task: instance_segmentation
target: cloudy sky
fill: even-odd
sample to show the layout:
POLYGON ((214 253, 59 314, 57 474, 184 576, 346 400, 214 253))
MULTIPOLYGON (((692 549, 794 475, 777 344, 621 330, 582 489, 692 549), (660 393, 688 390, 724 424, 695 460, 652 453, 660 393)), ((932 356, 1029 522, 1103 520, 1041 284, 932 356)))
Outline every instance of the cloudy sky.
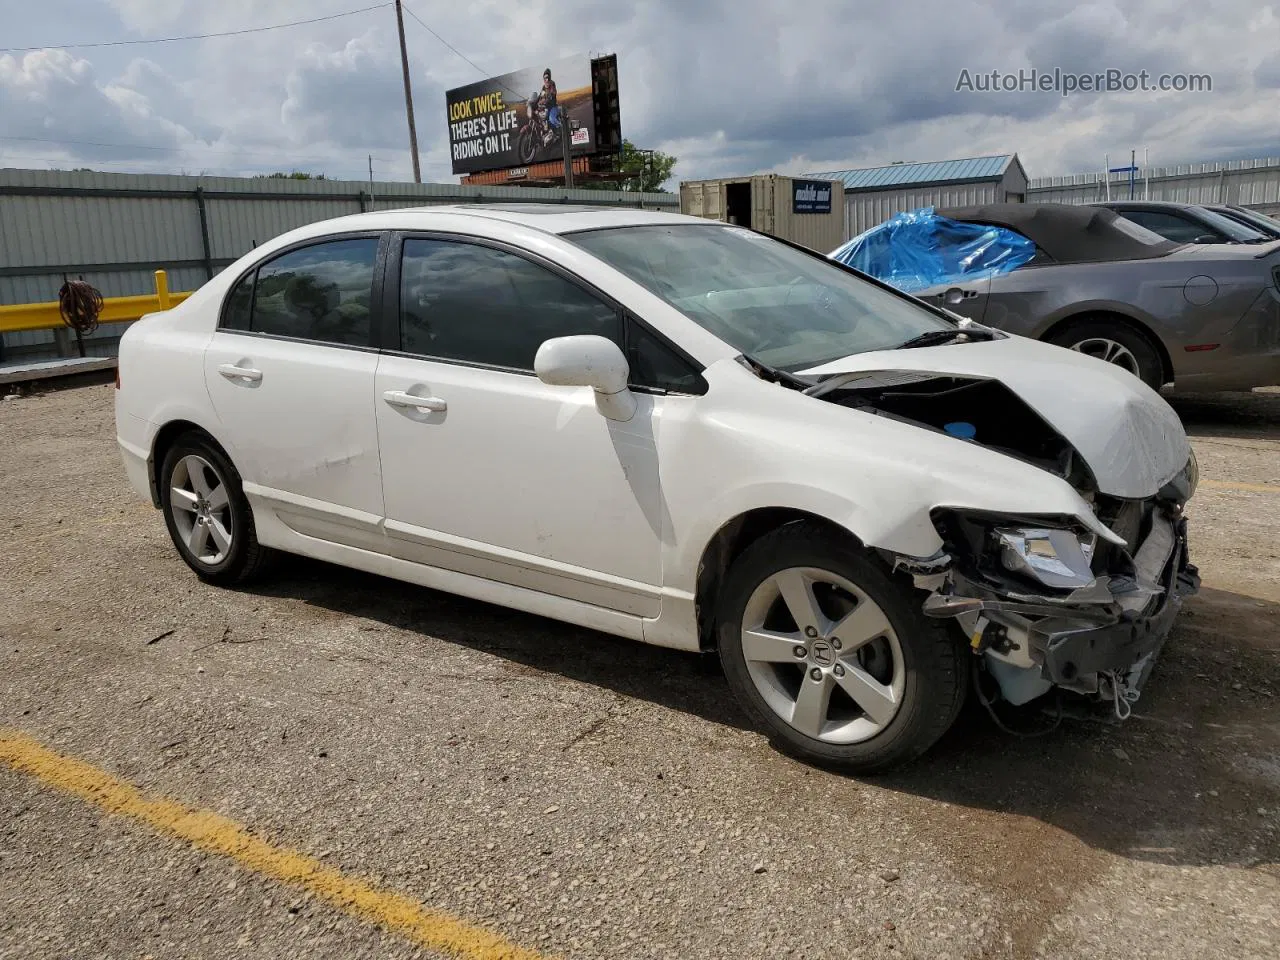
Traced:
MULTIPOLYGON (((1149 146, 1153 164, 1280 155, 1280 5, 1250 0, 1127 0, 1118 3, 938 0, 406 0, 406 6, 468 59, 462 59, 411 17, 405 17, 424 180, 456 183, 449 166, 444 90, 482 77, 578 54, 618 53, 624 137, 678 156, 677 179, 776 171, 791 173, 1017 151, 1031 176, 1097 170, 1106 152, 1114 159, 1149 146), (1212 92, 957 92, 960 74, 1070 71, 1211 75, 1212 92)), ((379 180, 411 179, 394 13, 391 5, 323 22, 223 38, 81 47, 72 44, 130 41, 248 29, 349 11, 377 0, 0 0, 0 46, 14 48, 0 54, 0 167, 90 167, 101 170, 236 174, 299 168, 344 178, 365 178, 369 153, 379 180)))

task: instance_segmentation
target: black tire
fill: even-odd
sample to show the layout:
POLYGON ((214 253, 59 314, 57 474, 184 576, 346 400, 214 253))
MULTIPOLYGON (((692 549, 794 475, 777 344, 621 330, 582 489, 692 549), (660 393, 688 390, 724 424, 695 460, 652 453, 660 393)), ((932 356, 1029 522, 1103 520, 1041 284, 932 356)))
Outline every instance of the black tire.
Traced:
POLYGON ((1072 321, 1048 337, 1048 342, 1070 349, 1090 341, 1111 341, 1124 347, 1136 362, 1137 374, 1152 389, 1159 390, 1164 382, 1164 367, 1158 346, 1146 335, 1124 322, 1103 317, 1097 317, 1072 321))
POLYGON ((526 126, 518 133, 517 148, 517 156, 522 164, 527 165, 533 163, 538 152, 538 147, 535 141, 532 126, 526 126))
POLYGON ((250 505, 244 495, 240 476, 229 459, 216 444, 200 433, 188 432, 177 438, 164 457, 158 476, 161 505, 168 531, 180 556, 202 581, 215 585, 228 587, 246 584, 262 575, 275 559, 275 552, 259 544, 250 505), (190 456, 199 457, 210 466, 226 490, 226 509, 219 514, 224 529, 230 531, 230 547, 213 563, 196 555, 180 529, 172 491, 181 465, 190 456))
POLYGON ((898 766, 923 754, 947 731, 960 713, 968 692, 967 651, 953 623, 929 619, 921 610, 923 594, 904 578, 893 575, 879 559, 812 522, 797 522, 768 533, 745 550, 728 571, 718 604, 717 631, 720 658, 732 692, 757 726, 768 734, 775 747, 805 762, 850 773, 871 773, 898 766), (794 728, 768 704, 751 677, 742 645, 742 619, 755 588, 777 573, 796 566, 824 569, 857 586, 881 608, 901 647, 904 684, 898 712, 874 736, 857 743, 833 744, 804 734, 794 728))

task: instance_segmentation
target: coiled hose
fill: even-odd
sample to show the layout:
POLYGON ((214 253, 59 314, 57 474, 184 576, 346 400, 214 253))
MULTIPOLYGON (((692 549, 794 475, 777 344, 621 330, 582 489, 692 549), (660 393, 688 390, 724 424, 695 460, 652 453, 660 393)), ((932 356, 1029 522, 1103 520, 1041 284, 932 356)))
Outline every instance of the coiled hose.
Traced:
POLYGON ((81 357, 85 355, 83 337, 92 333, 99 326, 99 317, 104 304, 104 299, 99 291, 83 279, 77 280, 66 280, 59 291, 58 298, 60 313, 65 324, 75 331, 81 357))

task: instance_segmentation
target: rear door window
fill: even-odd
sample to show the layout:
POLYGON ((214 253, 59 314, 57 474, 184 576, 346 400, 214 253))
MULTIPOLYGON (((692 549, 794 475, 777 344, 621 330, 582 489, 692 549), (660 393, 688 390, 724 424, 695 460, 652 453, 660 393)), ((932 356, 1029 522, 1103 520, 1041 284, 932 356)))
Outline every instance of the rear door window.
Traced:
POLYGON ((378 237, 359 237, 323 242, 292 250, 262 264, 257 270, 241 279, 228 295, 223 312, 221 328, 347 346, 370 346, 373 284, 379 244, 378 237))

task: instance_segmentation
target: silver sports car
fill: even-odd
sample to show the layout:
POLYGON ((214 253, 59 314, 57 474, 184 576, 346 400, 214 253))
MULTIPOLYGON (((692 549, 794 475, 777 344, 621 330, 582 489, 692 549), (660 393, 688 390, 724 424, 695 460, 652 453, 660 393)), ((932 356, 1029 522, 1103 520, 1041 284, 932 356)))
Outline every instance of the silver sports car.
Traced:
POLYGON ((959 221, 1005 227, 1035 242, 1035 256, 1016 270, 985 279, 941 284, 914 292, 916 296, 985 324, 1094 355, 1128 369, 1154 387, 1172 383, 1172 393, 1233 390, 1280 384, 1280 240, 1253 244, 1192 244, 1172 242, 1100 206, 1011 203, 938 210, 937 215, 959 221))

